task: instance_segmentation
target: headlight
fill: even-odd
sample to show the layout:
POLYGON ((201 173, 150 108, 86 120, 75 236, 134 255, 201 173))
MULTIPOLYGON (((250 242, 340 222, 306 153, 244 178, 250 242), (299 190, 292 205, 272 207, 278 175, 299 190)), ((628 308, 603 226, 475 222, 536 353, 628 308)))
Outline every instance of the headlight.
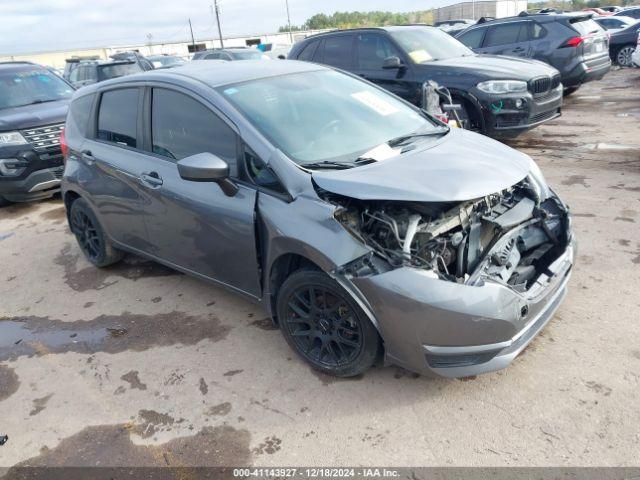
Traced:
POLYGON ((28 143, 24 138, 19 132, 4 132, 0 134, 0 146, 21 145, 28 143))
POLYGON ((528 178, 529 178, 531 186, 535 189, 540 202, 542 202, 551 196, 551 193, 547 183, 540 169, 535 161, 531 160, 528 178))
POLYGON ((496 94, 527 92, 527 83, 523 81, 513 80, 492 80, 479 83, 476 87, 485 93, 496 94))

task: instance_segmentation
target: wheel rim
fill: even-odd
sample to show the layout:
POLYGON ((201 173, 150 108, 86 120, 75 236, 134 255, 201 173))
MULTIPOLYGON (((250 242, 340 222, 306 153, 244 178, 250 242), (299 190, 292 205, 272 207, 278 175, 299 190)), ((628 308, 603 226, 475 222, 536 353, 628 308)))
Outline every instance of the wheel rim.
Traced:
POLYGON ((619 65, 624 66, 630 66, 631 62, 631 57, 635 49, 632 47, 625 47, 619 51, 617 57, 617 61, 619 65))
POLYGON ((345 365, 357 358, 363 348, 363 336, 361 327, 352 309, 342 296, 322 286, 313 285, 299 288, 292 293, 287 302, 285 324, 289 334, 300 353, 312 363, 328 367, 336 367, 345 365))
POLYGON ((96 229, 88 215, 87 214, 79 210, 72 214, 72 227, 79 244, 84 253, 92 260, 97 259, 102 249, 102 241, 96 229))

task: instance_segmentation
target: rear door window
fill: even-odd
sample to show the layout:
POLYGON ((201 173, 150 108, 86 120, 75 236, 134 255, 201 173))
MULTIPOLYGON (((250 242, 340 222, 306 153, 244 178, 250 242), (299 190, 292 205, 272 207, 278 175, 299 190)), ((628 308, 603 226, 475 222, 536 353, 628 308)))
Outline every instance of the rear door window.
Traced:
POLYGON ((484 28, 477 28, 465 33, 456 38, 468 47, 472 49, 480 48, 486 29, 484 28))
POLYGON ((323 58, 322 62, 328 65, 344 69, 350 69, 352 66, 352 53, 353 35, 336 35, 325 38, 324 47, 323 58))
POLYGON ((522 22, 511 23, 491 26, 488 31, 484 43, 484 47, 490 47, 517 43, 526 39, 526 25, 522 22))
POLYGON ((229 163, 231 175, 236 176, 237 172, 236 144, 237 140, 235 132, 209 108, 187 95, 171 90, 159 88, 153 89, 151 129, 152 149, 154 153, 175 161, 193 155, 206 152, 212 153, 229 163))
POLYGON ((98 120, 98 125, 97 138, 104 141, 134 148, 138 147, 137 129, 139 90, 136 88, 127 88, 104 92, 101 99, 98 120))

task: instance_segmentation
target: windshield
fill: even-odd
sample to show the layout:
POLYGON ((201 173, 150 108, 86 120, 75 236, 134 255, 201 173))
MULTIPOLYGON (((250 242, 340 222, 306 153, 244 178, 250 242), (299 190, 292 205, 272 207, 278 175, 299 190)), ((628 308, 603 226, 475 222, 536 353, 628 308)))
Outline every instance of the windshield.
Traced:
POLYGON ((473 55, 473 52, 460 42, 438 28, 430 27, 414 27, 397 30, 392 30, 389 32, 392 36, 415 63, 422 63, 437 60, 473 55))
POLYGON ((43 68, 24 70, 9 72, 0 72, 0 109, 14 108, 31 104, 55 101, 69 98, 73 92, 73 88, 53 73, 43 68))
POLYGON ((440 128, 405 103, 374 87, 344 74, 330 70, 324 70, 272 77, 219 88, 220 92, 257 128, 276 146, 298 164, 305 164, 326 161, 349 163, 377 146, 385 145, 389 140, 416 132, 439 132, 440 128))
POLYGON ((236 51, 232 52, 233 57, 238 60, 251 60, 260 59, 263 57, 263 53, 259 51, 255 50, 257 51, 236 51))
POLYGON ((100 80, 104 80, 121 77, 127 75, 141 72, 142 68, 136 63, 123 63, 119 64, 110 64, 100 65, 98 68, 99 72, 100 80))

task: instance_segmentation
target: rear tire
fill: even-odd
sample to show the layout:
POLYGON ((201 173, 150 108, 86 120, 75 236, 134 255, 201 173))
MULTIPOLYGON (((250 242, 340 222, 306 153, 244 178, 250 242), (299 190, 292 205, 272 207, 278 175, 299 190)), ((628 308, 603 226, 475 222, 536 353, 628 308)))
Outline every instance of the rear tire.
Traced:
POLYGON ((11 205, 13 203, 1 196, 0 197, 0 207, 3 207, 11 205))
POLYGON ((374 364, 380 351, 381 342, 376 329, 349 294, 325 273, 313 270, 298 270, 289 276, 279 290, 277 300, 277 311, 280 328, 285 339, 294 351, 314 368, 324 373, 339 377, 348 377, 357 375, 365 371, 374 364))
POLYGON ((71 205, 69 217, 71 231, 73 232, 84 255, 93 265, 100 268, 108 266, 121 260, 124 254, 114 248, 104 231, 88 202, 82 198, 78 198, 71 205))

